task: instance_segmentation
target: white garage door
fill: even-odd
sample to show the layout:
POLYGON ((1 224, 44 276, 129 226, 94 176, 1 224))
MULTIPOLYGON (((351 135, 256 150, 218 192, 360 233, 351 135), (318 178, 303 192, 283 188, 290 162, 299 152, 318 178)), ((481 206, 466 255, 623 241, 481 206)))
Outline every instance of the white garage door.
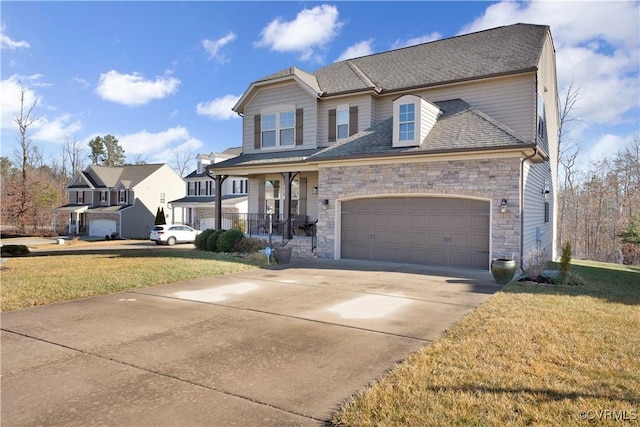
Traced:
POLYGON ((200 230, 203 231, 207 229, 215 229, 215 218, 203 218, 201 219, 200 220, 200 230))
POLYGON ((342 203, 341 222, 341 257, 347 259, 357 259, 443 266, 488 269, 489 263, 489 202, 475 200, 432 197, 391 198, 387 197, 347 201, 342 203))
POLYGON ((112 220, 106 220, 102 219, 100 220, 94 220, 90 221, 89 226, 89 236, 103 237, 107 235, 111 235, 111 234, 116 232, 116 221, 112 220))

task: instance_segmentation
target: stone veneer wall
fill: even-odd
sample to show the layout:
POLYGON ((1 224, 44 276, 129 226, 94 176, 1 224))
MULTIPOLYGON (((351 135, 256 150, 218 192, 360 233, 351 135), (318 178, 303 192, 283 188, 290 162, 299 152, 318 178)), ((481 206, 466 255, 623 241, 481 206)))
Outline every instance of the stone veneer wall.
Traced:
POLYGON ((459 197, 469 196, 491 200, 491 257, 518 257, 520 253, 520 220, 519 197, 520 162, 516 157, 506 159, 489 159, 393 164, 384 164, 364 166, 327 167, 319 169, 319 199, 329 199, 329 209, 319 209, 317 253, 319 257, 335 258, 336 220, 337 201, 362 197, 405 196, 423 195, 436 196, 454 195, 459 197), (499 205, 502 199, 508 199, 508 213, 500 213, 499 205))

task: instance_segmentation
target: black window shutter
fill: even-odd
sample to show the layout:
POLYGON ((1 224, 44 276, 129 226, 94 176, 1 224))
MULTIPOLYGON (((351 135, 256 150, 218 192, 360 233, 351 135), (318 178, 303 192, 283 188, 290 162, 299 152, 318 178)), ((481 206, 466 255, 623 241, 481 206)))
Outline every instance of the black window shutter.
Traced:
POLYGON ((331 142, 335 142, 336 140, 336 109, 332 109, 328 111, 329 115, 328 136, 328 141, 331 142))
POLYGON ((297 110, 296 108, 296 117, 295 144, 298 145, 302 145, 303 143, 303 110, 302 108, 298 108, 297 110))
POLYGON ((259 114, 254 116, 254 148, 256 149, 260 149, 261 147, 261 114, 260 116, 259 114))
POLYGON ((354 106, 349 108, 349 136, 351 136, 357 133, 358 131, 358 106, 354 106))

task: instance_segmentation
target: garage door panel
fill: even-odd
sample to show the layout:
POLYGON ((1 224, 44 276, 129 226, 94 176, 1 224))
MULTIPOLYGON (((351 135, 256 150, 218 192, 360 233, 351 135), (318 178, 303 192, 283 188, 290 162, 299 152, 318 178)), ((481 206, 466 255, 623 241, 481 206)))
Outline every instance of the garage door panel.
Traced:
POLYGON ((402 262, 443 266, 455 266, 477 268, 488 268, 489 240, 489 202, 462 199, 435 197, 386 197, 387 198, 351 200, 342 203, 341 241, 341 253, 343 258, 366 259, 380 261, 402 262))

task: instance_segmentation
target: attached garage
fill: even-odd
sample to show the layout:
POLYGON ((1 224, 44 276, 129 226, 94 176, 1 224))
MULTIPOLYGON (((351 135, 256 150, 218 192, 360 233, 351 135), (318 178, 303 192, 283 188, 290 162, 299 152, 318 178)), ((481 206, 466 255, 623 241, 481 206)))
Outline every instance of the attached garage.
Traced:
POLYGON ((351 200, 342 202, 341 209, 341 258, 469 268, 489 269, 489 248, 490 234, 489 201, 435 197, 386 197, 351 200))
POLYGON ((100 219, 98 220, 91 220, 89 223, 89 236, 99 236, 103 237, 111 234, 116 232, 116 220, 111 220, 100 219))

